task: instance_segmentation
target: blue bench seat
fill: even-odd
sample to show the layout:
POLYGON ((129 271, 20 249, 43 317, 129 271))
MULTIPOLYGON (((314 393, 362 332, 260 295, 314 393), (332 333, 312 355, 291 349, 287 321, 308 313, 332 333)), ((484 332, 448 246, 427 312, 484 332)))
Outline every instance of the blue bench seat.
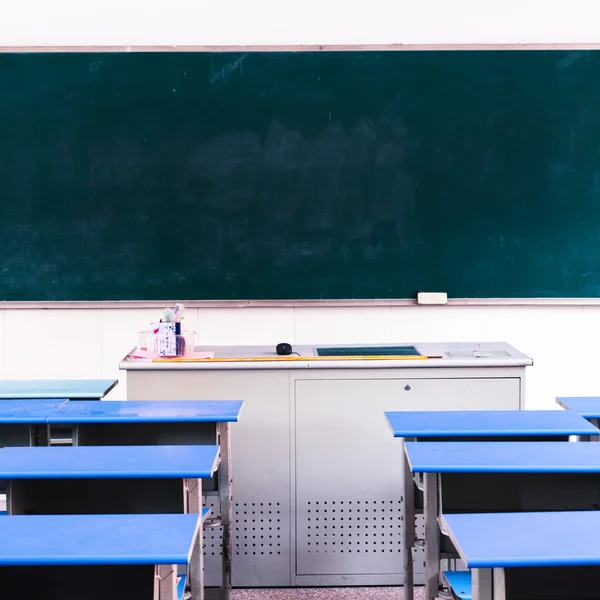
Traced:
POLYGON ((472 586, 471 571, 444 571, 443 576, 451 590, 454 597, 460 600, 472 600, 472 586))

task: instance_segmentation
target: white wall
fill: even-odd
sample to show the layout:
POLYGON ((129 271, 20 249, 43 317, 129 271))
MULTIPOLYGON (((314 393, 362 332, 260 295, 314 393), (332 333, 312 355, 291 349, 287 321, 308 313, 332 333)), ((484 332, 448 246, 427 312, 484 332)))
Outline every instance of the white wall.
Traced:
MULTIPOLYGON (((275 344, 281 341, 296 343, 364 343, 446 341, 506 341, 533 358, 535 365, 528 370, 527 391, 527 408, 554 408, 555 395, 600 395, 600 307, 455 307, 449 306, 429 307, 407 306, 403 307, 311 308, 237 308, 186 310, 187 327, 196 329, 200 344, 275 344)), ((0 378, 119 378, 120 384, 109 397, 113 399, 125 399, 125 373, 118 370, 119 360, 136 344, 136 331, 147 328, 160 310, 120 309, 88 309, 11 310, 0 310, 0 378)))
MULTIPOLYGON (((304 0, 294 3, 277 0, 221 0, 215 3, 204 0, 110 0, 78 2, 71 0, 0 0, 0 47, 23 47, 230 46, 368 45, 577 44, 600 46, 599 20, 600 4, 597 0, 452 0, 304 0)), ((600 382, 594 377, 600 363, 600 307, 408 307, 370 308, 233 308, 188 310, 188 324, 197 327, 201 344, 316 343, 505 340, 534 358, 536 364, 528 371, 528 408, 552 407, 555 394, 600 394, 600 382)), ((110 397, 125 398, 124 373, 118 372, 118 361, 135 343, 137 329, 147 328, 157 311, 133 309, 5 310, 0 310, 0 378, 81 377, 117 377, 122 381, 110 397)))
POLYGON ((599 42, 598 23, 600 4, 595 0, 469 0, 305 0, 297 2, 277 0, 89 0, 82 2, 71 0, 3 0, 0 4, 0 46, 186 46, 404 44, 590 44, 599 42))

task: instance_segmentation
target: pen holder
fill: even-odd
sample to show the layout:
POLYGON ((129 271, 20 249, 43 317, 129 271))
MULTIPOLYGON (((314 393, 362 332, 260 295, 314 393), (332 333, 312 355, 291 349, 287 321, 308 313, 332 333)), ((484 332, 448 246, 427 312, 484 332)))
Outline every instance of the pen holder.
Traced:
POLYGON ((176 325, 178 324, 172 322, 164 323, 159 323, 157 336, 158 340, 158 357, 174 357, 181 356, 181 335, 177 336, 176 325))

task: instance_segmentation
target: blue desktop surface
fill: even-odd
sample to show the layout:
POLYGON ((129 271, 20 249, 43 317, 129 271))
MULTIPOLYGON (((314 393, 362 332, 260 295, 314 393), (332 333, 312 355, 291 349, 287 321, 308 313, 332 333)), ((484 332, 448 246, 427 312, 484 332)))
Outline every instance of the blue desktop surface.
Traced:
POLYGON ((468 568, 538 567, 593 566, 600 565, 600 511, 581 511, 571 512, 562 512, 457 514, 448 514, 443 517, 452 540, 468 568))
POLYGON ((52 399, 75 398, 90 398, 99 399, 103 397, 117 385, 118 380, 92 379, 88 380, 84 379, 72 380, 49 379, 41 380, 0 380, 0 399, 52 399))
POLYGON ((41 400, 27 399, 29 400, 18 399, 4 400, 0 401, 0 424, 46 424, 48 416, 67 402, 67 398, 56 400, 41 400))
POLYGON ((0 449, 0 478, 9 480, 14 479, 87 479, 112 478, 210 478, 219 466, 219 447, 214 445, 185 445, 177 446, 161 445, 159 446, 130 446, 22 447, 8 447, 0 449))
POLYGON ((590 396, 588 397, 559 397, 555 399, 557 403, 564 408, 574 412, 585 418, 600 418, 600 397, 590 396))
MULTIPOLYGON (((200 516, 196 514, 141 514, 137 515, 43 515, 9 516, 0 519, 0 566, 118 565, 167 564, 189 564, 194 541, 200 525, 200 516)), ((202 520, 209 513, 208 509, 203 509, 202 520)))
POLYGON ((408 438, 482 436, 539 436, 600 435, 600 431, 576 413, 557 410, 544 410, 528 411, 504 410, 502 411, 421 411, 385 412, 388 423, 393 432, 394 437, 408 438))
POLYGON ((600 473, 600 443, 537 442, 406 442, 405 450, 412 472, 474 472, 533 473, 537 472, 554 473, 600 473))
POLYGON ((243 403, 242 401, 191 401, 72 401, 65 404, 49 416, 48 423, 65 424, 104 423, 201 422, 209 423, 226 422, 237 422, 243 403))

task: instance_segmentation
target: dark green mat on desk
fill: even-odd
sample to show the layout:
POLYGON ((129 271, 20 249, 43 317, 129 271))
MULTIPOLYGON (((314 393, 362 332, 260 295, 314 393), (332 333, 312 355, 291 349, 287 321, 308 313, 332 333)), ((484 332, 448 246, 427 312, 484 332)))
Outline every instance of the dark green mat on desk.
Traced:
POLYGON ((318 356, 420 356, 420 353, 413 346, 398 346, 394 347, 359 347, 319 348, 316 349, 318 356))

